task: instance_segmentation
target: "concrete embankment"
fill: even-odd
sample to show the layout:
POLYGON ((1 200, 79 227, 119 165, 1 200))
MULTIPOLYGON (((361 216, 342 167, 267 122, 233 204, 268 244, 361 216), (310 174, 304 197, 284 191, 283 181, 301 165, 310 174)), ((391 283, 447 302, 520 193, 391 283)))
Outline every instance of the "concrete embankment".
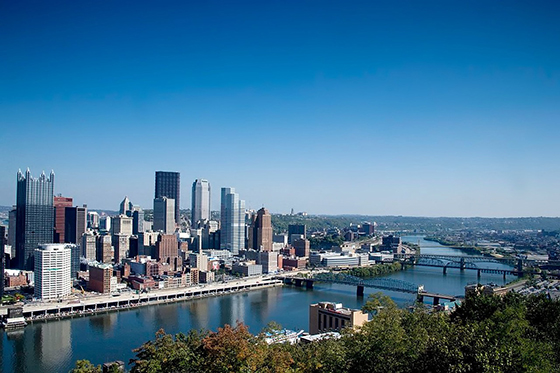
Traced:
POLYGON ((230 283, 206 285, 194 287, 158 290, 143 294, 123 293, 117 296, 107 296, 85 297, 80 300, 69 300, 62 302, 48 302, 27 304, 23 306, 23 314, 27 322, 32 322, 80 316, 84 316, 145 306, 184 301, 206 297, 217 296, 278 286, 282 286, 282 282, 277 280, 262 279, 258 281, 253 280, 239 281, 230 283))

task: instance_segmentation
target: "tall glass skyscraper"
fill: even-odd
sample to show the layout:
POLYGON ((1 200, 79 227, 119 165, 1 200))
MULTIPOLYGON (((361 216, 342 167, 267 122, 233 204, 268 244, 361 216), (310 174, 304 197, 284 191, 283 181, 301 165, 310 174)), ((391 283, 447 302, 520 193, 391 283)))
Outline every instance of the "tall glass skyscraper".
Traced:
POLYGON ((239 194, 235 193, 235 188, 221 188, 221 228, 220 249, 231 251, 233 255, 237 255, 240 249, 245 249, 245 201, 239 199, 239 194))
POLYGON ((48 179, 44 172, 36 179, 31 176, 29 168, 24 175, 19 169, 17 176, 16 222, 16 256, 19 269, 34 270, 34 254, 39 244, 53 243, 54 217, 53 197, 54 187, 54 172, 52 171, 48 179))
POLYGON ((155 194, 154 198, 158 198, 165 197, 175 200, 175 220, 176 224, 180 225, 180 211, 179 213, 180 205, 180 173, 178 172, 156 171, 155 178, 155 194))
POLYGON ((195 227, 198 221, 203 220, 210 220, 211 214, 210 209, 211 189, 210 185, 208 181, 203 179, 198 179, 193 182, 192 189, 191 221, 191 226, 195 227))

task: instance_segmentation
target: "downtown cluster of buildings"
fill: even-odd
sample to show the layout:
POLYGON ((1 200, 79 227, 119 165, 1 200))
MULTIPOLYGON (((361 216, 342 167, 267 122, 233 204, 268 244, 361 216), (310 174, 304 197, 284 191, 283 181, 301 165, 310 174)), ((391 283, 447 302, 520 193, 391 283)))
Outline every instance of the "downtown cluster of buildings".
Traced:
MULTIPOLYGON (((201 282, 213 282, 217 275, 242 275, 247 276, 305 267, 310 252, 304 225, 290 225, 288 233, 273 235, 270 213, 264 207, 257 211, 247 211, 244 202, 233 188, 221 188, 220 218, 214 220, 210 209, 211 189, 208 180, 196 179, 192 185, 192 202, 189 217, 180 214, 180 174, 176 172, 156 171, 155 176, 155 190, 153 202, 153 214, 150 218, 140 206, 133 204, 126 196, 122 201, 118 214, 112 216, 88 210, 87 205, 75 206, 71 197, 54 194, 55 175, 42 173, 39 178, 34 178, 29 170, 24 173, 18 171, 16 204, 10 213, 7 240, 2 258, 1 288, 34 284, 34 297, 42 300, 57 299, 69 295, 74 287, 101 293, 112 293, 123 288, 132 288, 140 291, 187 286, 201 282)), ((5 227, 0 227, 0 237, 6 237, 5 227)))

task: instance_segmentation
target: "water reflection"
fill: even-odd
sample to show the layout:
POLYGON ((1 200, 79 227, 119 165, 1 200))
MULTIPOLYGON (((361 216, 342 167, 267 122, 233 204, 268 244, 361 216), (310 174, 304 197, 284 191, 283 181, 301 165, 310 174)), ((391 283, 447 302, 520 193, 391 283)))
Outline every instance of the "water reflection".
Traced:
POLYGON ((191 323, 192 321, 192 328, 198 330, 205 329, 209 329, 210 325, 209 321, 211 316, 209 313, 209 305, 210 301, 214 301, 213 304, 217 303, 215 299, 207 298, 197 301, 193 301, 189 303, 187 308, 189 312, 191 323))
POLYGON ((71 332, 71 320, 69 319, 54 322, 50 322, 42 324, 39 330, 40 342, 37 348, 39 349, 42 363, 47 371, 57 371, 60 366, 64 366, 67 361, 71 358, 72 354, 71 341, 72 337, 71 332))
POLYGON ((117 319, 117 312, 109 312, 111 313, 99 314, 94 316, 90 316, 88 319, 90 324, 94 330, 106 337, 112 335, 113 329, 113 325, 117 319))

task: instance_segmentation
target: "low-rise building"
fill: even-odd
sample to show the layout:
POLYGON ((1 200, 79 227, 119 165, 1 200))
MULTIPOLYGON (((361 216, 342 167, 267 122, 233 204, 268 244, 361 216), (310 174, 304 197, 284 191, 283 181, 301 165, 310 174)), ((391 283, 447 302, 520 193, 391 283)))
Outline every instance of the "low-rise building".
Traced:
POLYGON ((110 293, 116 290, 117 278, 113 274, 113 266, 108 263, 100 263, 100 264, 89 265, 89 276, 88 289, 99 293, 104 294, 110 293))
POLYGON ((238 273, 244 276, 249 276, 258 275, 262 274, 262 265, 258 264, 254 264, 256 263, 252 262, 238 262, 233 264, 232 267, 232 272, 234 273, 238 273))
POLYGON ((355 328, 361 326, 368 321, 368 314, 356 309, 352 309, 344 307, 340 303, 326 302, 322 302, 310 305, 309 318, 309 330, 310 334, 317 334, 332 331, 339 331, 347 327, 355 328))
POLYGON ((283 269, 287 270, 300 269, 306 269, 307 259, 303 258, 298 258, 294 257, 288 258, 284 257, 282 261, 283 261, 283 269))

